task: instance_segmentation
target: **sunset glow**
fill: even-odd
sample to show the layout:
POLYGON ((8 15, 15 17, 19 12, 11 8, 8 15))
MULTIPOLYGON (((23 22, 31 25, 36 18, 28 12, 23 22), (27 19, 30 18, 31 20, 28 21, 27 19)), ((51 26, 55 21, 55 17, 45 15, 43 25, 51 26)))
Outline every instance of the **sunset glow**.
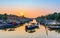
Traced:
POLYGON ((23 16, 24 16, 24 12, 21 12, 20 15, 23 16))
POLYGON ((0 0, 0 38, 60 38, 60 0, 0 0))
POLYGON ((2 14, 7 13, 8 14, 12 14, 20 16, 20 15, 24 15, 28 17, 33 17, 31 18, 35 17, 39 17, 38 16, 50 14, 56 12, 60 12, 60 0, 0 0, 0 13, 2 14), (24 13, 21 13, 23 9, 24 13))

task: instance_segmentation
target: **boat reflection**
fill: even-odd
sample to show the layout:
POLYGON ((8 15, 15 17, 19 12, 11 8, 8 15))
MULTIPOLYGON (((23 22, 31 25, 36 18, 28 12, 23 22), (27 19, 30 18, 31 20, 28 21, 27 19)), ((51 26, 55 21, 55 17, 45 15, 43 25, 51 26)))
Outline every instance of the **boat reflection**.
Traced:
POLYGON ((11 28, 7 31, 15 31, 15 28, 11 28))
POLYGON ((28 31, 24 30, 29 33, 33 33, 37 31, 34 29, 30 29, 32 30, 26 30, 28 31))
POLYGON ((35 32, 35 29, 39 29, 39 28, 38 24, 34 23, 29 24, 31 25, 25 26, 25 31, 31 33, 35 32))
POLYGON ((56 29, 49 29, 51 28, 47 29, 50 31, 54 31, 58 33, 60 33, 60 29, 54 28, 56 29))

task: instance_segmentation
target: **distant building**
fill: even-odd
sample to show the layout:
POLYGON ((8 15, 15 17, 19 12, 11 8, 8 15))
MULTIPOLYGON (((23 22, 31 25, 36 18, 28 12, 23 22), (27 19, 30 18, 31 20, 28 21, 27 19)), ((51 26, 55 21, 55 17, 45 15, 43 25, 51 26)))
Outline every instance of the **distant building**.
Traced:
POLYGON ((16 21, 20 19, 21 18, 15 15, 8 15, 7 17, 9 21, 16 21))

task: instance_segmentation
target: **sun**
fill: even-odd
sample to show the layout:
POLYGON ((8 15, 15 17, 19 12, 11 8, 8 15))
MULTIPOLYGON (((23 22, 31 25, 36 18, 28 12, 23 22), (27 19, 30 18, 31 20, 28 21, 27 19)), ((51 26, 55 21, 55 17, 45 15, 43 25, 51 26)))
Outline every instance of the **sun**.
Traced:
POLYGON ((24 16, 24 12, 20 12, 20 16, 24 16))

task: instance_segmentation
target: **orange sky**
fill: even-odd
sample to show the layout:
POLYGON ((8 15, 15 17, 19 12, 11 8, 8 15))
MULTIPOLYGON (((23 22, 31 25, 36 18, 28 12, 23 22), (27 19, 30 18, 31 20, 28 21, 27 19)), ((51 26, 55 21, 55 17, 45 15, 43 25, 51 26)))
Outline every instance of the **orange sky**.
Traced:
POLYGON ((15 9, 14 10, 8 9, 10 10, 4 9, 6 10, 0 10, 1 15, 2 14, 7 13, 8 14, 12 14, 20 16, 20 13, 23 12, 26 17, 35 17, 43 15, 48 14, 50 10, 46 10, 42 9, 38 10, 40 9, 35 10, 37 9, 32 10, 34 9, 29 10, 31 9, 27 10, 25 10, 15 9), (47 12, 48 12, 48 13, 47 14, 47 12))
POLYGON ((54 10, 46 9, 27 9, 29 10, 25 9, 27 10, 15 9, 8 9, 10 10, 6 9, 4 9, 2 10, 1 8, 0 13, 2 14, 7 13, 8 14, 12 14, 20 16, 20 13, 23 12, 26 17, 37 17, 42 15, 46 15, 54 12, 52 11, 54 10))
POLYGON ((32 18, 37 17, 43 15, 51 14, 52 13, 56 12, 60 12, 60 0, 0 0, 0 13, 2 14, 7 13, 8 14, 12 14, 20 16, 20 13, 23 12, 26 17, 34 17, 32 18))

